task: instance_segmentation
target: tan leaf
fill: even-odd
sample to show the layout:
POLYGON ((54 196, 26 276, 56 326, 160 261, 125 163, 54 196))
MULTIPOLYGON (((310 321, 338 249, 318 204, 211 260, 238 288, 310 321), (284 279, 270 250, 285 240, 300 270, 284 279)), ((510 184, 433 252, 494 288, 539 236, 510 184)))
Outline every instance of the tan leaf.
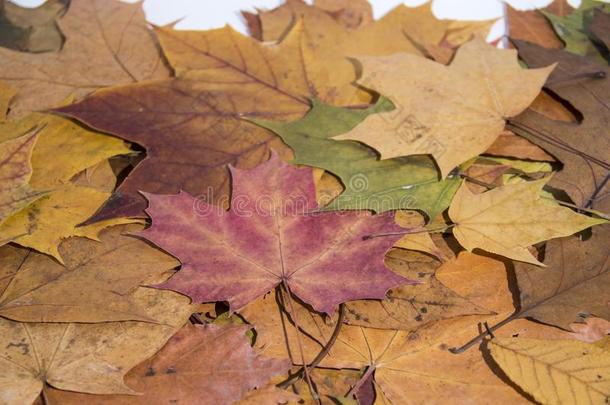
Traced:
MULTIPOLYGON (((517 10, 509 6, 506 6, 507 14, 508 31, 511 38, 535 43, 546 48, 562 48, 564 45, 560 38, 558 37, 549 20, 538 10, 531 10, 523 11, 517 10)), ((558 0, 553 3, 561 3, 566 0, 558 0)))
POLYGON ((594 225, 605 223, 604 219, 597 219, 578 214, 549 200, 543 200, 539 194, 549 178, 540 180, 518 184, 503 186, 481 194, 474 194, 463 184, 455 195, 449 210, 449 215, 454 224, 453 233, 462 246, 469 251, 477 248, 516 260, 534 264, 543 265, 528 251, 527 247, 539 242, 573 234, 594 225))
POLYGON ((504 130, 494 142, 484 153, 491 155, 513 157, 520 159, 529 159, 539 161, 554 161, 554 158, 542 149, 526 139, 519 136, 510 131, 504 130))
POLYGON ((363 65, 363 76, 359 83, 373 89, 390 98, 397 110, 368 116, 362 123, 347 133, 334 138, 340 140, 349 139, 366 143, 380 152, 382 159, 415 154, 431 154, 439 166, 443 179, 457 165, 485 151, 495 140, 504 129, 504 119, 518 114, 528 106, 536 96, 553 67, 525 71, 518 65, 515 50, 500 50, 479 40, 472 40, 459 49, 451 64, 447 66, 413 55, 403 53, 382 57, 362 57, 358 59, 363 65))
POLYGON ((59 27, 66 37, 66 41, 61 51, 39 54, 21 53, 0 47, 0 78, 18 89, 20 94, 15 98, 11 116, 21 116, 28 112, 58 106, 68 96, 73 94, 78 98, 102 87, 139 81, 167 77, 168 71, 164 64, 154 39, 153 33, 148 29, 140 3, 134 4, 102 0, 75 0, 71 2, 67 15, 58 21, 59 27))
POLYGON ((449 289, 436 279, 434 272, 439 266, 440 262, 424 254, 397 249, 393 249, 387 254, 385 261, 386 265, 395 272, 405 277, 419 281, 421 284, 400 286, 392 289, 388 292, 388 298, 383 300, 369 300, 351 301, 346 304, 346 322, 352 325, 386 329, 412 330, 435 321, 466 315, 476 315, 489 314, 490 312, 449 289))
MULTIPOLYGON (((58 391, 52 391, 50 397, 53 402, 64 404, 80 404, 89 403, 113 405, 164 404, 179 403, 205 405, 228 404, 236 403, 252 389, 266 384, 272 376, 285 374, 290 366, 289 362, 265 358, 251 348, 245 334, 248 328, 243 326, 187 325, 177 332, 155 356, 142 362, 124 377, 127 385, 142 393, 142 395, 134 396, 117 395, 97 396, 58 391)), ((262 402, 271 405, 274 402, 262 402)), ((281 398, 276 393, 275 398, 281 398)))
POLYGON ((548 267, 544 268, 525 263, 515 263, 515 271, 520 291, 521 303, 520 316, 532 318, 548 324, 556 325, 566 330, 570 330, 570 324, 579 321, 588 314, 610 319, 610 299, 607 294, 610 289, 610 267, 608 245, 610 224, 593 227, 591 236, 582 241, 580 235, 552 240, 546 243, 544 263, 548 267))
POLYGON ((187 320, 192 310, 188 298, 174 292, 143 288, 134 293, 134 298, 158 324, 139 322, 111 322, 94 324, 78 323, 21 323, 0 318, 0 398, 3 404, 19 405, 32 403, 47 384, 59 389, 99 394, 136 394, 133 390, 124 383, 123 378, 127 371, 159 350, 164 344, 187 320))
POLYGON ((113 227, 104 232, 99 243, 82 238, 71 238, 63 242, 59 249, 65 261, 64 267, 47 256, 25 249, 8 246, 0 248, 0 292, 0 315, 15 320, 27 322, 98 322, 131 320, 154 321, 134 297, 134 293, 141 289, 140 285, 150 283, 162 276, 168 277, 179 264, 177 260, 135 237, 124 235, 142 230, 139 225, 113 227))

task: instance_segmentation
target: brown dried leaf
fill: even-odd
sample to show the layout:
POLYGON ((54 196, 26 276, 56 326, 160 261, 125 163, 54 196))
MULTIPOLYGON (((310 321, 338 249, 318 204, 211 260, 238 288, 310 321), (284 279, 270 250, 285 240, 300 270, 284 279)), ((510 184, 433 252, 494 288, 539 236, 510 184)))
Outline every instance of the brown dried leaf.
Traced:
POLYGON ((67 38, 64 47, 60 52, 39 54, 22 53, 7 49, 0 49, 0 78, 18 89, 19 93, 14 102, 10 116, 22 116, 28 112, 59 106, 66 97, 73 95, 79 98, 99 88, 114 85, 167 77, 169 72, 165 66, 154 39, 152 32, 148 29, 140 3, 132 4, 102 0, 72 0, 67 15, 58 22, 61 30, 67 38))

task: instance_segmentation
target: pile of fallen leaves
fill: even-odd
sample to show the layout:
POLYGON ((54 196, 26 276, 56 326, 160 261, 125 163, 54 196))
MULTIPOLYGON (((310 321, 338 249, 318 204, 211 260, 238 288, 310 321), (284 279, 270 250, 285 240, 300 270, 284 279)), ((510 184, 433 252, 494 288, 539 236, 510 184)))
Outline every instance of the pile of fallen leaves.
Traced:
POLYGON ((314 6, 290 0, 275 10, 244 14, 252 36, 243 35, 228 27, 200 32, 147 26, 140 5, 101 0, 52 0, 35 10, 25 10, 4 1, 0 10, 0 404, 200 404, 353 403, 368 404, 607 403, 610 392, 610 291, 608 214, 610 210, 610 80, 607 76, 610 27, 607 6, 586 0, 578 10, 559 2, 542 11, 508 11, 511 49, 499 49, 483 40, 492 23, 436 20, 428 4, 418 8, 398 7, 376 22, 366 1, 317 0, 314 6))

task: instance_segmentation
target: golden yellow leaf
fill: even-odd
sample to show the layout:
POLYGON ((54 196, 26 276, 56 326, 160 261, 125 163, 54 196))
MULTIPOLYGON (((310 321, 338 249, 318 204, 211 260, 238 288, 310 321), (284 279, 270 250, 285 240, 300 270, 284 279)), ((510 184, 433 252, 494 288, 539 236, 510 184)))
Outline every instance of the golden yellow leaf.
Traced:
POLYGON ((509 377, 513 381, 542 404, 607 404, 610 393, 610 353, 594 345, 572 340, 549 340, 518 338, 497 338, 488 342, 492 357, 509 377))
POLYGON ((553 67, 525 70, 518 65, 516 50, 500 50, 475 38, 459 48, 451 64, 447 66, 421 57, 404 53, 381 57, 368 56, 358 58, 363 66, 363 76, 359 83, 377 91, 391 100, 397 108, 392 111, 368 116, 362 123, 347 133, 334 137, 341 140, 351 139, 365 143, 379 151, 383 159, 416 154, 429 154, 434 157, 444 178, 457 165, 484 152, 504 130, 505 119, 521 113, 536 97, 553 67))
POLYGON ((81 236, 96 240, 98 232, 109 226, 136 222, 136 220, 125 218, 111 219, 80 227, 76 226, 89 219, 108 198, 116 180, 114 176, 110 177, 108 171, 111 170, 107 162, 103 162, 104 168, 96 170, 88 180, 80 180, 79 184, 68 183, 58 187, 52 192, 42 197, 21 211, 11 216, 0 225, 0 240, 11 241, 50 255, 63 263, 58 247, 63 239, 73 236, 81 236), (110 184, 104 182, 112 180, 110 184))
POLYGON ((477 248, 513 259, 534 264, 543 265, 528 251, 528 247, 539 242, 573 234, 594 225, 608 222, 602 219, 597 219, 579 214, 552 201, 541 198, 540 194, 548 178, 535 181, 503 186, 481 194, 474 194, 463 184, 455 195, 449 210, 449 216, 454 223, 453 234, 464 248, 469 251, 477 248))
POLYGON ((42 190, 48 190, 67 182, 76 174, 87 168, 116 155, 132 153, 123 140, 88 129, 68 119, 48 114, 34 113, 18 120, 0 122, 0 141, 10 139, 34 127, 41 128, 31 158, 33 171, 30 183, 32 187, 42 190))
MULTIPOLYGON (((477 22, 459 22, 435 19, 429 4, 414 8, 401 5, 392 10, 379 20, 358 29, 348 29, 325 11, 317 7, 308 5, 301 1, 289 1, 276 9, 259 14, 262 31, 262 39, 266 41, 277 41, 291 34, 291 27, 301 18, 303 25, 303 58, 306 62, 308 73, 314 83, 323 78, 332 83, 352 83, 357 77, 351 58, 358 55, 380 56, 403 52, 421 54, 419 44, 438 44, 445 40, 445 45, 456 46, 470 39, 472 35, 486 35, 492 23, 491 21, 477 22)), ((317 96, 338 105, 357 104, 371 102, 371 94, 353 86, 350 91, 339 95, 334 92, 321 93, 317 96)))

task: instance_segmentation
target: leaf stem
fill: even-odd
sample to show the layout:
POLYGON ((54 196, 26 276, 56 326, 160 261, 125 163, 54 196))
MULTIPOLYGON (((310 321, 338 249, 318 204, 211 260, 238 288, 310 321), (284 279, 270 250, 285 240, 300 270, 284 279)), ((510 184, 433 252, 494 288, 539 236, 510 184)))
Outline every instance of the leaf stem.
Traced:
POLYGON ((289 378, 277 385, 277 387, 284 389, 297 382, 304 374, 306 368, 311 369, 317 367, 322 360, 327 356, 330 350, 335 343, 340 333, 345 315, 345 304, 341 303, 339 307, 339 315, 333 333, 328 341, 310 364, 305 365, 289 378))
MULTIPOLYGON (((292 295, 286 279, 282 278, 282 287, 286 294, 290 309, 292 317, 295 323, 296 328, 296 332, 297 342, 300 354, 302 364, 306 366, 305 355, 304 356, 303 344, 301 339, 300 328, 297 314, 294 307, 292 295)), ((321 404, 320 398, 312 382, 309 372, 308 368, 304 366, 303 372, 309 388, 311 394, 313 398, 317 403, 321 404)))
POLYGON ((372 374, 375 370, 375 365, 369 365, 366 370, 361 377, 356 383, 350 390, 346 396, 346 397, 350 397, 355 396, 361 387, 372 374))
POLYGON ((419 229, 415 231, 405 230, 406 231, 372 234, 366 235, 362 237, 363 240, 367 240, 372 239, 378 237, 398 235, 414 234, 427 233, 439 232, 443 232, 455 226, 457 224, 450 224, 444 227, 429 229, 419 229))
POLYGON ((586 212, 604 219, 610 220, 610 215, 602 212, 587 208, 580 207, 580 206, 550 197, 542 195, 541 198, 547 200, 552 201, 564 206, 572 208, 579 211, 586 212))
POLYGON ((452 353, 455 354, 460 354, 464 352, 481 341, 485 336, 493 336, 493 332, 512 321, 516 319, 520 316, 521 312, 517 312, 512 315, 491 327, 486 326, 484 331, 460 347, 455 347, 447 349, 452 353))

